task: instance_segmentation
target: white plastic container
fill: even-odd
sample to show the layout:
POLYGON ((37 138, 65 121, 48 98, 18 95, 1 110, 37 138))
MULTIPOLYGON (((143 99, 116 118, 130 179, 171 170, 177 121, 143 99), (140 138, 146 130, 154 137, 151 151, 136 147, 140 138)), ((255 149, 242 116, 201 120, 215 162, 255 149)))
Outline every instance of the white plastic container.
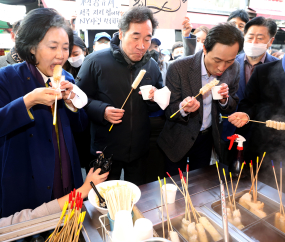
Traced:
POLYGON ((164 202, 170 204, 174 203, 175 201, 176 196, 177 188, 174 184, 167 184, 162 186, 162 190, 164 199, 164 202), (167 201, 166 200, 165 191, 165 187, 166 185, 166 189, 167 201))
POLYGON ((135 241, 137 242, 144 241, 153 237, 153 226, 152 222, 148 219, 144 218, 140 218, 135 221, 134 230, 135 241))
POLYGON ((211 89, 212 93, 213 100, 219 100, 223 99, 223 96, 217 92, 220 90, 221 86, 215 86, 211 89))
POLYGON ((112 234, 113 238, 111 239, 115 242, 133 242, 133 222, 131 212, 125 210, 121 210, 116 213, 115 217, 114 230, 112 234))
POLYGON ((152 85, 143 85, 145 86, 140 86, 140 89, 142 94, 143 100, 150 100, 149 95, 150 90, 152 89, 152 85))

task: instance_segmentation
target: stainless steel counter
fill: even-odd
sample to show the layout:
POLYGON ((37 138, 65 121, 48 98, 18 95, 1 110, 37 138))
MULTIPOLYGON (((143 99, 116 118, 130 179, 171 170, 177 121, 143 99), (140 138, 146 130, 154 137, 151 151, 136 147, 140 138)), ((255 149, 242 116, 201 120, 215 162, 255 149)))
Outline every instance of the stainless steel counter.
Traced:
MULTIPOLYGON (((194 207, 200 210, 218 226, 222 227, 221 219, 218 214, 213 212, 208 205, 220 200, 220 193, 219 182, 216 167, 217 166, 213 165, 208 167, 189 172, 189 184, 188 188, 194 207)), ((142 193, 141 198, 136 205, 146 218, 150 219, 153 223, 155 227, 161 223, 160 190, 158 181, 157 181, 140 186, 141 192, 142 193)), ((100 235, 102 232, 102 227, 98 217, 101 215, 89 201, 84 201, 84 208, 87 211, 85 220, 83 224, 83 236, 85 241, 96 242, 103 241, 100 235)), ((177 191, 176 200, 174 204, 169 204, 168 208, 169 212, 170 218, 175 218, 185 213, 185 202, 183 197, 179 191, 177 191)), ((279 203, 279 197, 276 189, 270 187, 258 181, 258 192, 278 203, 279 203)), ((234 227, 230 227, 229 231, 232 237, 232 241, 252 241, 249 237, 237 231, 234 227)), ((250 188, 251 183, 249 178, 245 178, 240 180, 237 193, 250 188)), ((172 177, 180 188, 182 186, 178 175, 172 177)), ((1 242, 1 232, 4 231, 2 227, 0 230, 0 240, 1 242)), ((172 181, 167 177, 167 183, 172 183, 172 181)), ((285 196, 284 194, 283 199, 285 205, 285 196)), ((220 164, 220 170, 224 167, 220 164)), ((234 179, 234 187, 236 183, 236 179, 234 179)), ((56 220, 53 215, 52 219, 56 220)), ((49 224, 51 228, 53 224, 49 224)))

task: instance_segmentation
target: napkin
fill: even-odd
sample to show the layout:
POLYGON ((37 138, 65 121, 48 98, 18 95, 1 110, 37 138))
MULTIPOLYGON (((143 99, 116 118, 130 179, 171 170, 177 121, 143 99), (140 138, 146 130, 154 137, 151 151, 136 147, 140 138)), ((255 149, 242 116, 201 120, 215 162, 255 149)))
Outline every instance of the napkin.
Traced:
POLYGON ((155 91, 154 96, 154 101, 159 105, 162 110, 165 110, 168 105, 169 105, 171 92, 170 91, 167 86, 166 86, 161 89, 155 91))

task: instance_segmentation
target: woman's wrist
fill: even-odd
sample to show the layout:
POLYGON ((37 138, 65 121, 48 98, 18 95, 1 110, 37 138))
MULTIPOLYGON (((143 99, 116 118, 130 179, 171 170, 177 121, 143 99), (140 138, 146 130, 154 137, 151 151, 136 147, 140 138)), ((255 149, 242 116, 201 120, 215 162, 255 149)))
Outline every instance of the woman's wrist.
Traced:
POLYGON ((23 98, 25 105, 28 111, 30 109, 36 104, 35 101, 34 97, 33 92, 29 92, 31 93, 26 94, 23 98))

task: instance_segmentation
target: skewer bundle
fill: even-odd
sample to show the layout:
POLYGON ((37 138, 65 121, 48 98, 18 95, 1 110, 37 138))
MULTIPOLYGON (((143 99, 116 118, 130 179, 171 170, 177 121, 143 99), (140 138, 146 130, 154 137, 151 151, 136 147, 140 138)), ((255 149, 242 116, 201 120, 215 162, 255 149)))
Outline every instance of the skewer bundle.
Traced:
MULTIPOLYGON (((186 207, 185 205, 185 218, 182 219, 182 228, 181 232, 184 236, 188 237, 188 241, 193 242, 208 242, 208 239, 205 231, 208 231, 214 241, 218 241, 222 239, 222 237, 212 225, 208 220, 206 217, 202 217, 198 212, 193 205, 188 189, 188 180, 183 175, 182 171, 179 168, 179 172, 181 183, 183 188, 186 207), (191 222, 191 213, 190 215, 191 210, 195 221, 191 222), (188 218, 190 220, 187 220, 187 216, 188 218)), ((189 167, 187 167, 187 178, 188 178, 189 167)))
POLYGON ((260 218, 263 218, 267 216, 267 214, 263 211, 264 205, 264 203, 260 201, 257 200, 257 188, 258 172, 260 168, 261 164, 261 161, 259 166, 259 157, 257 157, 257 161, 256 174, 254 179, 254 174, 252 160, 250 164, 250 170, 252 186, 252 195, 249 193, 244 194, 239 200, 239 204, 241 205, 260 218))
POLYGON ((277 212, 275 215, 275 227, 284 232, 285 232, 285 216, 283 203, 282 198, 282 162, 280 162, 280 191, 279 188, 277 178, 273 161, 270 162, 272 162, 272 166, 276 183, 278 193, 280 201, 280 212, 277 212))
POLYGON ((118 211, 125 210, 131 212, 133 208, 134 203, 133 198, 133 189, 127 186, 128 185, 122 185, 124 186, 115 187, 111 187, 105 194, 105 198, 107 205, 109 214, 112 220, 115 220, 115 215, 118 211))
MULTIPOLYGON (((203 95, 209 91, 220 82, 216 79, 215 79, 213 80, 202 87, 199 92, 194 98, 197 98, 200 94, 203 95)), ((171 118, 173 117, 185 107, 189 102, 186 103, 186 104, 173 114, 169 117, 171 118)))
POLYGON ((54 231, 49 237, 46 241, 47 242, 78 242, 79 236, 80 231, 81 231, 86 212, 81 212, 82 207, 83 203, 83 199, 81 197, 82 193, 76 193, 75 188, 69 195, 69 202, 66 202, 63 208, 61 216, 59 221, 54 231), (60 229, 61 225, 64 220, 64 224, 62 228, 60 229), (63 220, 64 216, 66 218, 63 220))

